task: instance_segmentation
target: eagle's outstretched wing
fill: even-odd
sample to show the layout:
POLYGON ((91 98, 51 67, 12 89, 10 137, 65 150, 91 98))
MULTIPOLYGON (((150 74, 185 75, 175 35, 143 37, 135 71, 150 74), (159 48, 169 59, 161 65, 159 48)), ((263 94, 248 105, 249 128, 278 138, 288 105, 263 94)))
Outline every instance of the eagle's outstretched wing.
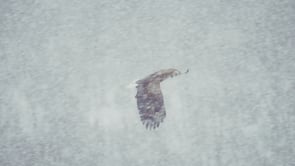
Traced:
POLYGON ((150 82, 152 83, 142 83, 144 84, 139 83, 137 86, 137 96, 136 94, 137 101, 137 105, 142 123, 149 129, 159 127, 160 122, 162 122, 166 115, 163 98, 162 93, 160 87, 160 83, 156 83, 150 82), (151 89, 153 87, 156 89, 151 89))
POLYGON ((161 82, 166 79, 166 78, 175 76, 181 73, 178 70, 174 69, 167 69, 165 70, 161 70, 155 73, 150 75, 147 77, 136 82, 137 84, 137 93, 135 97, 136 97, 137 101, 137 105, 142 123, 146 126, 147 129, 154 129, 159 126, 166 116, 165 106, 164 105, 164 101, 160 86, 160 82, 161 82))

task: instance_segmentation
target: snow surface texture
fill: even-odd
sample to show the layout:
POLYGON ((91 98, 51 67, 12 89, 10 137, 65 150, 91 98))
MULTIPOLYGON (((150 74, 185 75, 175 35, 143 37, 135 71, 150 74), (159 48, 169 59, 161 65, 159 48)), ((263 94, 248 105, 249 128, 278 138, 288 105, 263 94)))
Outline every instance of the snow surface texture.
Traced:
POLYGON ((1 0, 0 9, 0 166, 202 166, 295 166, 295 161, 295 4, 294 0, 187 0, 181 1, 169 0, 24 0, 1 0), (142 78, 158 70, 173 67, 183 71, 189 68, 190 73, 165 81, 162 86, 168 116, 158 130, 148 131, 140 122, 135 99, 135 88, 130 88, 130 83, 138 78, 142 78))

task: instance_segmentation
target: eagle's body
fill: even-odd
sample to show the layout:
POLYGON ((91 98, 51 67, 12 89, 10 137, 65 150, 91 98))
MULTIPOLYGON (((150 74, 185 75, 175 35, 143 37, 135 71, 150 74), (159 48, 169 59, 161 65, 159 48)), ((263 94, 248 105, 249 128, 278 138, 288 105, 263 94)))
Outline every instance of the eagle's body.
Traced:
POLYGON ((159 124, 163 121, 166 116, 165 106, 164 105, 164 101, 160 86, 160 83, 169 77, 172 77, 180 74, 179 70, 173 69, 164 69, 166 70, 161 70, 150 75, 136 82, 137 86, 137 92, 136 96, 137 100, 137 105, 142 123, 149 129, 159 127, 159 124))

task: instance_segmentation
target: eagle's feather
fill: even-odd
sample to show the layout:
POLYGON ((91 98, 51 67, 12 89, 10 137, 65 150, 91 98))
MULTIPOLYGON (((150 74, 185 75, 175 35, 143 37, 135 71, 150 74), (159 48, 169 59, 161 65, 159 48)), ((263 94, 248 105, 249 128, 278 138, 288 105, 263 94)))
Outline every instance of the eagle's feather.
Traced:
POLYGON ((179 70, 173 69, 164 69, 166 70, 161 70, 150 75, 136 82, 137 86, 137 92, 136 97, 137 101, 137 105, 142 123, 149 129, 154 129, 159 126, 166 116, 165 106, 164 105, 164 101, 160 86, 160 83, 169 77, 172 77, 180 74, 179 70))

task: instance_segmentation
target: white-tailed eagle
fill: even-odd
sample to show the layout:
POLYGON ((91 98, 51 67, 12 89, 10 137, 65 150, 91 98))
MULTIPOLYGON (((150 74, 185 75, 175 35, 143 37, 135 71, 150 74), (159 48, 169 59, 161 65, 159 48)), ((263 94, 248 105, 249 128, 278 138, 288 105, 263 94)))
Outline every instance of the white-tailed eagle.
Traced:
MULTIPOLYGON (((136 80, 137 87, 136 85, 137 91, 136 97, 137 101, 137 105, 139 112, 140 118, 143 124, 144 125, 145 125, 147 129, 154 129, 159 126, 166 116, 165 106, 164 105, 164 101, 160 86, 160 83, 166 79, 170 77, 173 77, 181 74, 181 72, 176 69, 165 69, 154 73, 144 78, 137 81, 136 80)), ((186 74, 188 71, 187 69, 186 74)))

